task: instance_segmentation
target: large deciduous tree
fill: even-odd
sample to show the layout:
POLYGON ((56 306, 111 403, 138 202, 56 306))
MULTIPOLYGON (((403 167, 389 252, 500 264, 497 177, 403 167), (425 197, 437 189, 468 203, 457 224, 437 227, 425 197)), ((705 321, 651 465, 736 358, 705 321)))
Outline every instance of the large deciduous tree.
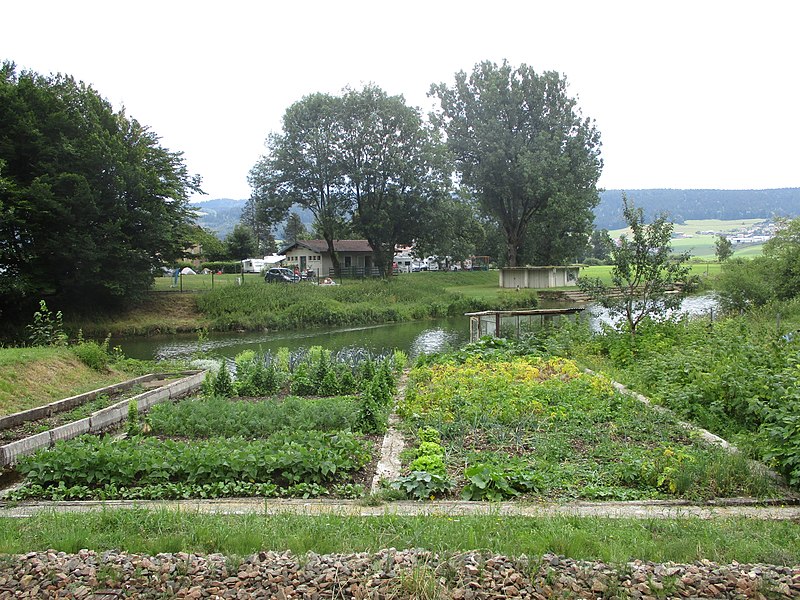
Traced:
POLYGON ((252 189, 251 200, 257 203, 263 213, 269 214, 276 223, 284 220, 293 204, 311 210, 315 220, 315 226, 327 243, 335 272, 339 271, 338 259, 334 251, 334 242, 341 228, 341 223, 349 217, 353 201, 344 193, 342 167, 339 151, 341 136, 341 100, 328 94, 318 93, 305 97, 289 107, 284 115, 282 131, 269 136, 267 143, 268 152, 252 168, 248 179, 252 189))
POLYGON ((377 86, 369 85, 360 90, 347 90, 340 96, 317 93, 302 99, 288 108, 284 116, 282 131, 267 138, 268 151, 251 170, 249 180, 254 198, 284 218, 293 204, 303 207, 315 214, 314 228, 326 241, 333 260, 334 271, 338 271, 338 262, 333 243, 343 232, 354 231, 368 240, 373 248, 374 264, 385 274, 390 273, 395 244, 410 243, 447 188, 444 149, 435 132, 424 123, 418 111, 406 105, 402 97, 388 95, 377 86))
POLYGON ((122 111, 118 112, 92 88, 63 75, 44 76, 26 71, 18 73, 13 63, 4 63, 0 70, 0 236, 0 307, 18 306, 44 295, 56 295, 62 305, 85 304, 88 297, 94 305, 132 299, 144 293, 152 281, 155 267, 180 257, 186 243, 192 214, 188 207, 188 194, 199 191, 199 177, 189 175, 181 155, 160 146, 158 136, 122 111))
POLYGON ((448 185, 444 148, 435 131, 423 122, 418 110, 407 106, 402 96, 390 96, 376 86, 370 85, 361 90, 348 90, 342 98, 342 168, 345 178, 348 196, 354 203, 353 226, 370 242, 378 269, 385 275, 390 274, 395 245, 412 243, 443 199, 448 185))
POLYGON ((556 72, 537 73, 525 64, 515 69, 505 61, 500 65, 487 61, 476 65, 472 73, 458 72, 452 88, 443 83, 432 86, 430 94, 439 98, 441 107, 434 115, 434 120, 444 129, 463 183, 473 190, 484 212, 498 223, 505 237, 506 265, 515 266, 524 258, 539 264, 557 264, 574 257, 577 250, 584 246, 592 229, 592 208, 600 201, 596 185, 602 168, 599 133, 591 119, 582 118, 573 98, 568 95, 566 79, 556 72))

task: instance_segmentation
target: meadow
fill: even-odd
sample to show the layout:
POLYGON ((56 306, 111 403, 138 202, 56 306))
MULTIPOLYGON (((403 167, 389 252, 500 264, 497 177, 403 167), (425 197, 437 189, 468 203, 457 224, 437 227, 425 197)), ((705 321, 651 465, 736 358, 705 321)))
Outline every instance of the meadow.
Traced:
MULTIPOLYGON (((672 247, 674 252, 689 252, 693 257, 714 260, 715 256, 715 243, 717 236, 712 234, 701 234, 700 231, 711 231, 731 235, 735 235, 755 225, 762 223, 765 219, 718 220, 714 219, 706 219, 702 220, 687 220, 683 223, 674 223, 674 233, 687 237, 678 237, 672 240, 672 247)), ((734 246, 734 257, 740 257, 755 256, 760 255, 763 244, 734 246)), ((629 234, 631 230, 625 228, 609 231, 610 236, 615 239, 624 233, 629 234)))

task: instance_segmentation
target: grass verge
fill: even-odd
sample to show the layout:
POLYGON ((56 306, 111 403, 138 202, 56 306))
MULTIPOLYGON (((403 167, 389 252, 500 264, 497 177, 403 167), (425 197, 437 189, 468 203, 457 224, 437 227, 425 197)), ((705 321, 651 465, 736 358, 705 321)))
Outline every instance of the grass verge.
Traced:
POLYGON ((511 556, 534 556, 550 552, 571 558, 622 563, 636 558, 648 561, 685 563, 705 559, 721 563, 733 562, 787 565, 800 563, 800 528, 795 523, 737 518, 704 520, 694 518, 645 520, 568 517, 434 516, 416 517, 391 516, 371 517, 284 515, 205 515, 170 510, 116 509, 81 514, 52 513, 24 519, 0 518, 0 553, 19 553, 49 549, 74 553, 84 548, 100 551, 116 548, 131 552, 154 554, 161 552, 215 552, 241 556, 262 550, 329 553, 374 552, 383 548, 422 548, 441 553, 483 549, 511 556))
POLYGON ((92 369, 81 362, 69 348, 41 347, 32 348, 0 348, 0 416, 43 405, 56 400, 129 379, 131 374, 115 368, 102 371, 92 369))

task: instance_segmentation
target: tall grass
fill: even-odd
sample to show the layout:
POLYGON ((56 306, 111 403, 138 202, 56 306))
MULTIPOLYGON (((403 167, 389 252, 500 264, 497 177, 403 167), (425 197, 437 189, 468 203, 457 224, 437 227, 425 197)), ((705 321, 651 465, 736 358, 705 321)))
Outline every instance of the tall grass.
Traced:
POLYGON ((239 328, 291 329, 320 326, 355 325, 403 321, 457 315, 474 310, 481 310, 497 307, 530 306, 536 299, 530 294, 505 295, 502 300, 470 297, 467 293, 450 289, 456 282, 472 282, 471 273, 429 273, 408 275, 385 280, 346 281, 343 285, 322 287, 304 283, 283 285, 274 284, 252 285, 216 289, 196 299, 198 308, 211 323, 212 328, 220 330, 239 328))
POLYGON ((261 550, 328 553, 373 552, 386 547, 406 548, 417 547, 444 554, 473 550, 486 550, 511 556, 527 555, 533 557, 550 552, 576 559, 599 560, 620 564, 635 558, 651 561, 693 562, 704 558, 717 562, 765 563, 789 565, 800 563, 800 530, 795 523, 738 518, 707 520, 695 519, 616 519, 567 517, 447 516, 406 517, 402 516, 356 517, 333 515, 204 515, 183 511, 131 509, 82 513, 48 513, 25 519, 0 518, 0 553, 21 553, 52 548, 58 551, 75 552, 83 548, 101 551, 117 548, 125 551, 151 554, 183 551, 244 556, 261 550))

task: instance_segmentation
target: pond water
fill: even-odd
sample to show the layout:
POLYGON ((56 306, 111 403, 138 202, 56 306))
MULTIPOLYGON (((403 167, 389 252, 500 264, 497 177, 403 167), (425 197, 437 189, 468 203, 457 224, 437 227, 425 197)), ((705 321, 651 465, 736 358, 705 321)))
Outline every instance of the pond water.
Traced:
POLYGON ((469 319, 463 316, 457 317, 370 326, 272 332, 231 332, 209 333, 205 339, 199 340, 197 334, 181 334, 125 339, 111 342, 121 347, 125 355, 133 358, 158 360, 187 358, 199 350, 219 356, 232 357, 245 350, 266 351, 286 347, 292 350, 303 347, 320 346, 336 351, 348 347, 360 347, 379 353, 396 349, 402 350, 413 356, 459 347, 469 340, 469 319))
MULTIPOLYGON (((210 333, 201 341, 196 334, 180 334, 118 340, 112 340, 113 344, 121 347, 126 356, 139 359, 158 360, 187 358, 199 351, 230 358, 245 350, 266 351, 286 347, 292 350, 303 347, 320 346, 336 351, 348 347, 362 347, 377 353, 398 349, 406 352, 412 357, 425 353, 436 352, 459 347, 469 340, 469 318, 462 316, 411 322, 368 326, 274 332, 232 332, 210 333)), ((707 294, 685 298, 681 311, 694 316, 706 316, 717 309, 717 300, 713 295, 707 294)), ((593 328, 598 329, 600 323, 612 321, 607 311, 598 305, 589 304, 587 313, 593 328)), ((546 307, 565 307, 563 303, 549 303, 546 307)))

